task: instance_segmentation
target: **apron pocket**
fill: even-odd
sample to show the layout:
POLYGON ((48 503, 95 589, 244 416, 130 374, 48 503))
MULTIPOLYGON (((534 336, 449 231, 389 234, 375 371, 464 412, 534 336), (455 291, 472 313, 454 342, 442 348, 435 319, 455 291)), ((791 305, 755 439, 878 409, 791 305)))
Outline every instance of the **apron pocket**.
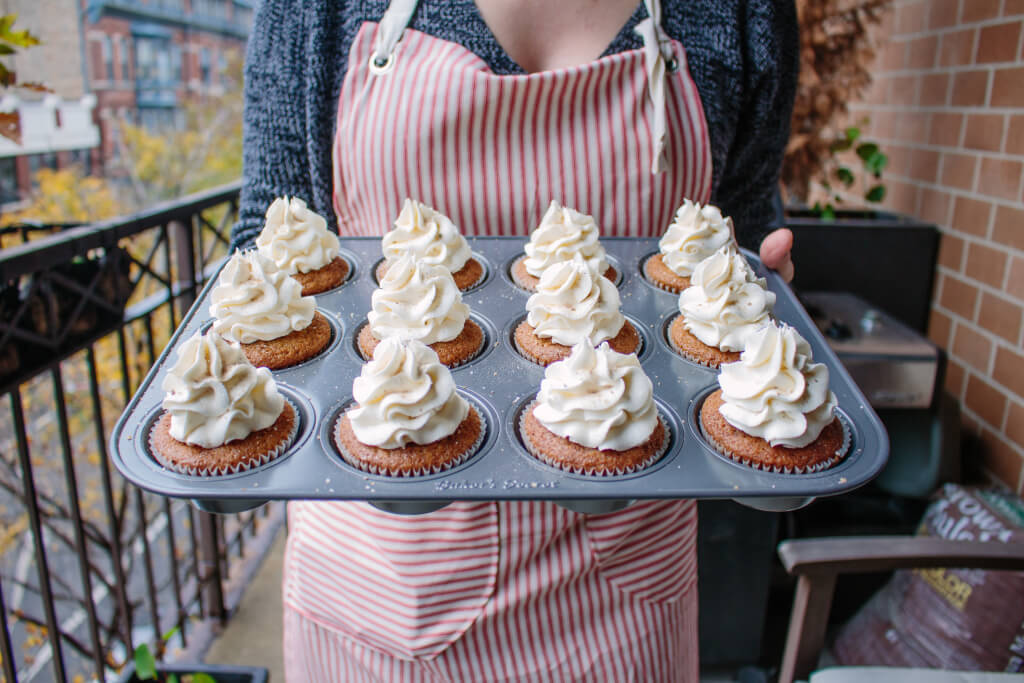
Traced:
POLYGON ((619 590, 637 599, 668 604, 683 598, 696 580, 696 505, 694 500, 655 500, 638 502, 620 511, 602 515, 588 515, 583 522, 587 538, 598 567, 599 574, 619 590))
POLYGON ((497 506, 493 503, 455 503, 430 514, 406 517, 383 512, 365 503, 337 502, 306 502, 289 504, 290 532, 285 564, 284 599, 304 615, 361 643, 395 657, 409 660, 436 658, 473 624, 494 592, 499 552, 497 506))

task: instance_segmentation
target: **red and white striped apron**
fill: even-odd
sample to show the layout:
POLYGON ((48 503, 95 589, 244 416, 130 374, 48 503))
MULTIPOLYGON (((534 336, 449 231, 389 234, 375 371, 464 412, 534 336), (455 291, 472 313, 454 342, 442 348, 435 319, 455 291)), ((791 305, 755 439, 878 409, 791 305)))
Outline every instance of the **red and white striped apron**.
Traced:
MULTIPOLYGON (((294 502, 289 505, 289 533, 284 575, 286 672, 289 681, 697 681, 696 510, 693 501, 646 501, 607 515, 583 515, 543 502, 456 503, 428 515, 403 518, 357 502, 294 502)), ((449 216, 469 235, 527 235, 552 199, 595 216, 604 235, 660 236, 685 196, 705 203, 710 197, 711 165, 706 125, 697 89, 687 70, 683 45, 664 37, 657 0, 645 0, 651 17, 638 26, 646 48, 609 56, 581 66, 525 75, 499 76, 467 48, 407 28, 417 0, 393 0, 381 22, 363 24, 353 44, 340 96, 334 154, 334 201, 341 235, 383 235, 406 197, 417 198, 449 216)))

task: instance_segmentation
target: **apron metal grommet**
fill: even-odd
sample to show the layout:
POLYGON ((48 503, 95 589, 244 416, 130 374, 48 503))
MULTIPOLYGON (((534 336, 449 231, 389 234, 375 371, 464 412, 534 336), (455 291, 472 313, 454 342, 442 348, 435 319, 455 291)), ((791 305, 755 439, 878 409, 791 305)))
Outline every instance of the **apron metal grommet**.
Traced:
POLYGON ((368 64, 370 72, 376 75, 383 75, 392 69, 394 65, 394 53, 390 54, 386 57, 381 57, 375 50, 370 56, 368 64))
POLYGON ((666 62, 666 67, 668 72, 673 73, 677 71, 679 67, 679 62, 677 58, 673 54, 666 62))

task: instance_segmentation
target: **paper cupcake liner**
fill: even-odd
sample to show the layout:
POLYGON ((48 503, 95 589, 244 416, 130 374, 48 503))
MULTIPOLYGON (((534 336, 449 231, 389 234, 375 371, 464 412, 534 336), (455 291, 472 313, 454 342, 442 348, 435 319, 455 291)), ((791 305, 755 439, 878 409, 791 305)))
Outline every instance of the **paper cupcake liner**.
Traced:
POLYGON ((659 280, 651 275, 648 270, 648 263, 654 258, 655 254, 653 254, 644 261, 642 269, 642 273, 644 277, 649 283, 658 288, 669 293, 677 295, 683 291, 683 290, 670 285, 659 280))
POLYGON ((529 287, 521 281, 516 275, 517 266, 527 257, 525 255, 521 255, 514 259, 509 269, 509 274, 512 281, 516 286, 525 291, 532 293, 536 291, 536 287, 529 287))
POLYGON ((485 264, 474 256, 470 256, 470 260, 476 261, 481 267, 481 274, 475 281, 463 287, 459 288, 462 293, 464 293, 478 286, 486 279, 488 271, 485 264))
POLYGON ((669 425, 659 412, 658 419, 663 428, 665 436, 661 445, 650 457, 634 465, 609 469, 602 469, 570 466, 540 451, 530 440, 524 427, 525 416, 536 406, 538 401, 534 400, 523 410, 519 418, 518 429, 523 442, 530 454, 534 457, 548 465, 574 474, 599 477, 616 476, 631 474, 649 467, 663 457, 671 441, 671 430, 669 425))
POLYGON ((153 442, 153 434, 155 430, 156 421, 150 429, 149 438, 149 450, 153 457, 165 468, 181 474, 200 477, 214 477, 240 473, 269 463, 287 451, 294 441, 298 433, 300 425, 300 414, 296 405, 285 396, 285 402, 292 407, 294 417, 292 427, 287 437, 271 450, 256 457, 250 458, 246 461, 211 469, 187 466, 174 463, 162 457, 153 442))
POLYGON ((852 438, 849 426, 843 417, 836 413, 835 417, 839 420, 843 435, 843 439, 839 448, 830 458, 807 467, 790 467, 772 466, 754 461, 729 451, 710 436, 704 428, 702 420, 700 422, 700 430, 705 442, 712 446, 718 453, 732 461, 756 470, 781 474, 811 474, 821 472, 839 463, 847 454, 852 438))
POLYGON ((335 446, 344 461, 355 468, 375 475, 402 478, 416 477, 437 474, 460 465, 476 454, 486 439, 488 426, 483 414, 471 403, 471 407, 479 416, 481 423, 480 435, 465 451, 458 456, 448 461, 426 468, 417 468, 410 471, 398 471, 380 467, 371 463, 364 462, 351 454, 344 446, 339 438, 340 423, 349 408, 342 410, 336 419, 332 435, 335 446))
POLYGON ((678 316, 671 319, 665 335, 668 341, 670 346, 675 353, 681 357, 693 363, 715 370, 719 369, 720 364, 715 364, 712 360, 699 358, 685 351, 678 346, 671 332, 671 327, 678 316))

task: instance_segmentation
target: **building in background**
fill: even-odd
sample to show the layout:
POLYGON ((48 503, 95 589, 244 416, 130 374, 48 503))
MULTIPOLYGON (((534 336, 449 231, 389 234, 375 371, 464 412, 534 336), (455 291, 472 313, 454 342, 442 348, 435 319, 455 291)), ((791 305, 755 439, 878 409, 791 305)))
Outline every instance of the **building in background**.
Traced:
POLYGON ((6 59, 21 82, 43 82, 53 93, 9 92, 0 101, 0 111, 19 112, 22 143, 0 139, 0 205, 15 201, 29 193, 35 170, 43 167, 60 168, 77 163, 96 175, 117 175, 119 121, 128 121, 154 130, 183 125, 183 107, 190 98, 221 96, 225 91, 224 70, 233 54, 241 55, 252 21, 255 0, 0 0, 0 14, 18 14, 16 27, 31 30, 43 43, 6 59))

